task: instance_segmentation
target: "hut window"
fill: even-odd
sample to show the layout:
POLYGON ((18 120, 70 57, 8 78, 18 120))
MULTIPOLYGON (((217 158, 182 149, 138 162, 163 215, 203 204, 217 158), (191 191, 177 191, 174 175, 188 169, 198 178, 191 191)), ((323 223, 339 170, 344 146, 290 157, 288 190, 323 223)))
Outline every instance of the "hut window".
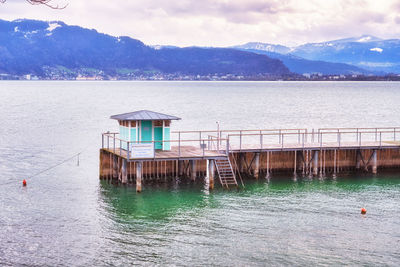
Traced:
POLYGON ((165 127, 170 127, 171 120, 170 122, 170 120, 166 120, 165 123, 165 127))
POLYGON ((131 121, 130 124, 131 122, 131 127, 136 127, 136 121, 131 121))
POLYGON ((157 127, 162 127, 163 124, 161 120, 157 120, 155 121, 154 122, 154 126, 157 127))
POLYGON ((121 125, 123 125, 123 121, 118 120, 119 125, 123 126, 121 125))

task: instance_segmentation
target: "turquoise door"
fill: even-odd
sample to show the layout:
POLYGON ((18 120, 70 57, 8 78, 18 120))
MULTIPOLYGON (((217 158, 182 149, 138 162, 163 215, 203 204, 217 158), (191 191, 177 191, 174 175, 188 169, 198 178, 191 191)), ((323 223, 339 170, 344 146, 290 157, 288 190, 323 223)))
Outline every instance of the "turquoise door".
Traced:
POLYGON ((152 121, 141 121, 141 141, 144 142, 148 141, 152 141, 152 121))
POLYGON ((156 141, 155 145, 155 149, 162 149, 162 129, 164 128, 160 127, 155 127, 154 130, 154 141, 156 141))

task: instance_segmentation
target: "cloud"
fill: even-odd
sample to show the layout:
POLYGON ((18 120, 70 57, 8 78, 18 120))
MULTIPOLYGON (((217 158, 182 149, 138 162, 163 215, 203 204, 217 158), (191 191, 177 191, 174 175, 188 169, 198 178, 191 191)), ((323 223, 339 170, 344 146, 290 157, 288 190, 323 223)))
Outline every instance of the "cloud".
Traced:
POLYGON ((396 0, 377 1, 373 0, 239 0, 181 0, 177 1, 159 0, 137 0, 133 1, 119 0, 53 0, 55 4, 69 3, 68 7, 63 10, 54 10, 40 6, 31 6, 23 0, 9 0, 0 6, 0 17, 4 19, 29 18, 47 20, 61 20, 69 24, 98 29, 98 31, 118 36, 125 35, 139 39, 148 44, 169 44, 183 46, 197 45, 214 46, 227 46, 252 41, 278 43, 293 45, 308 42, 322 41, 365 34, 370 34, 385 38, 399 38, 400 30, 397 26, 400 22, 398 14, 400 6, 396 0))

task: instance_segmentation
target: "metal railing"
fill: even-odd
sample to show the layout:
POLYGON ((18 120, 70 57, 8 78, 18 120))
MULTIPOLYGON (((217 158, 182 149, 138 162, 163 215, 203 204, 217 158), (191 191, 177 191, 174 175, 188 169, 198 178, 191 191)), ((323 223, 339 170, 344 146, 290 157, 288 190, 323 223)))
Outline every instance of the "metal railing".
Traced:
MULTIPOLYGON (((175 152, 177 157, 187 157, 186 148, 188 148, 189 153, 194 153, 198 156, 206 157, 208 151, 216 152, 221 155, 229 155, 229 141, 226 139, 218 139, 211 136, 206 139, 181 139, 175 140, 153 141, 128 141, 118 138, 119 133, 111 133, 107 132, 102 134, 102 148, 110 151, 116 154, 127 158, 128 160, 132 159, 132 144, 153 144, 154 151, 156 151, 156 144, 161 144, 166 143, 171 144, 171 149, 165 150, 175 152), (172 144, 176 144, 173 148, 172 144), (200 144, 199 148, 196 144, 200 144), (223 144, 220 146, 217 144, 223 144)), ((155 152, 153 157, 155 159, 155 152)))
POLYGON ((354 130, 350 130, 342 128, 329 128, 330 132, 326 129, 318 129, 318 131, 313 130, 308 132, 296 133, 263 133, 241 134, 232 134, 228 135, 228 139, 231 145, 233 150, 260 149, 293 148, 318 147, 334 146, 339 148, 345 146, 362 146, 371 145, 381 147, 383 142, 397 142, 396 136, 396 132, 399 132, 400 128, 396 127, 386 128, 370 128, 366 129, 354 128, 354 130))
POLYGON ((350 131, 354 133, 356 137, 357 142, 358 141, 359 133, 367 132, 370 133, 374 133, 375 135, 375 139, 377 142, 378 138, 378 133, 381 132, 386 132, 390 131, 393 135, 393 141, 396 141, 396 133, 398 134, 400 131, 400 127, 388 127, 362 128, 354 128, 348 127, 346 128, 319 128, 317 133, 318 139, 319 140, 321 133, 328 132, 334 132, 332 131, 339 133, 344 132, 348 132, 350 131))
POLYGON ((172 151, 177 152, 178 157, 182 157, 185 147, 190 147, 195 151, 203 156, 209 151, 213 151, 223 154, 229 155, 229 152, 233 150, 240 151, 248 149, 275 149, 315 147, 321 148, 331 146, 340 148, 344 146, 364 146, 369 145, 381 147, 383 142, 393 142, 397 143, 396 135, 400 132, 400 127, 383 127, 379 128, 321 128, 309 131, 306 129, 273 129, 251 130, 232 130, 210 131, 180 131, 172 132, 176 137, 175 139, 160 141, 144 141, 140 142, 132 141, 128 141, 118 138, 119 133, 115 133, 108 132, 102 134, 102 148, 107 148, 116 154, 125 155, 129 160, 131 155, 131 144, 138 143, 153 143, 154 150, 157 144, 167 144, 171 147, 172 151))

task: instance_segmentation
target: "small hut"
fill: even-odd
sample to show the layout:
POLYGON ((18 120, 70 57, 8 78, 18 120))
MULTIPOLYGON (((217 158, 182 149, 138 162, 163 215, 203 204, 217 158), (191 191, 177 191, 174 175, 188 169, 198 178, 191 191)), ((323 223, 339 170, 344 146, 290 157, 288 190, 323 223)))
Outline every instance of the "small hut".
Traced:
MULTIPOLYGON (((118 120, 120 129, 120 139, 132 143, 154 143, 154 149, 167 151, 171 149, 171 143, 169 142, 170 138, 170 130, 171 120, 180 120, 180 118, 170 115, 155 112, 146 110, 142 110, 133 112, 115 115, 109 117, 112 119, 118 120)), ((126 144, 122 146, 126 146, 126 144)))

